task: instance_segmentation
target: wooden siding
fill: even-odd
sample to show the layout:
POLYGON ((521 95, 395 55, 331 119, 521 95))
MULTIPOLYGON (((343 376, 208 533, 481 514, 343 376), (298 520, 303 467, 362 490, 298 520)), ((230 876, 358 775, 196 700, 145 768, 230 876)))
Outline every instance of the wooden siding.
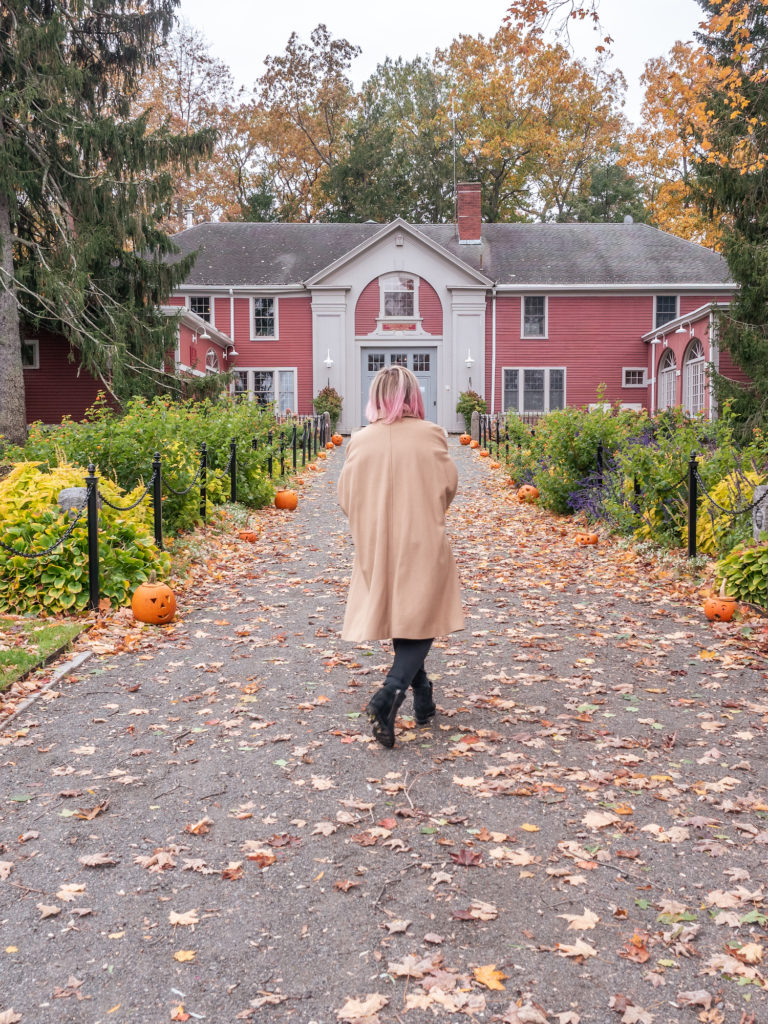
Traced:
POLYGON ((443 311, 438 293, 428 281, 421 278, 419 292, 419 311, 422 318, 422 327, 425 332, 431 335, 443 336, 443 311))
POLYGON ((375 331, 380 308, 380 294, 378 277, 366 284, 358 299, 355 310, 355 335, 359 337, 369 335, 375 331))
POLYGON ((63 337, 43 331, 34 336, 39 342, 39 369, 24 369, 25 402, 27 422, 41 421, 48 424, 59 423, 66 414, 76 420, 81 420, 100 392, 105 390, 103 383, 85 370, 80 368, 78 361, 69 361, 69 345, 63 337))
MULTIPOLYGON (((312 414, 313 379, 312 309, 310 297, 297 297, 276 299, 278 339, 252 340, 250 336, 250 301, 246 298, 235 298, 235 344, 238 354, 232 362, 232 368, 262 369, 297 368, 297 412, 301 415, 312 414)), ((229 331, 221 324, 220 329, 229 331)))

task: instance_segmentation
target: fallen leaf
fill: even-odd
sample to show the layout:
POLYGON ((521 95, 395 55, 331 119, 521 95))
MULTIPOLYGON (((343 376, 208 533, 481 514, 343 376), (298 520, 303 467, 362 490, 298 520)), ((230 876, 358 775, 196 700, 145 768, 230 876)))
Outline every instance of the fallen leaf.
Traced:
POLYGON ((0 861, 0 881, 8 878, 13 868, 14 863, 9 861, 0 861))
POLYGON ((397 919, 385 922, 385 926, 390 934, 394 934, 405 933, 412 922, 410 920, 397 919))
POLYGON ((0 1024, 18 1024, 22 1019, 22 1015, 17 1013, 10 1007, 8 1010, 0 1011, 0 1024))
POLYGON ((364 1024, 378 1024, 378 1011, 388 1004, 389 1000, 381 994, 373 993, 361 999, 349 998, 343 1008, 336 1011, 338 1021, 360 1022, 364 1024))
POLYGON ((496 969, 495 963, 478 967, 474 969, 473 974, 476 981, 491 990, 503 990, 506 988, 501 982, 509 977, 501 971, 496 969))
POLYGON ((62 885, 56 894, 56 898, 64 902, 73 902, 78 894, 84 892, 87 886, 83 883, 71 883, 62 885))
POLYGON ((585 907, 583 915, 564 914, 556 915, 568 921, 568 930, 586 930, 593 929, 595 925, 600 919, 598 915, 585 907))
POLYGON ((86 867, 112 866, 116 865, 120 862, 107 853, 98 853, 96 854, 88 855, 78 858, 79 863, 86 867))
POLYGON ((172 926, 193 926, 199 923, 197 915, 197 909, 195 908, 187 912, 179 913, 172 911, 169 914, 169 921, 172 926))
POLYGON ((41 920, 51 917, 56 916, 61 912, 61 908, 54 905, 46 905, 42 903, 37 903, 37 908, 41 913, 41 920))
POLYGON ((482 866, 482 855, 477 851, 471 850, 467 848, 462 848, 457 852, 451 852, 450 857, 456 864, 467 867, 472 866, 482 866))
POLYGON ((681 1006, 701 1006, 705 1010, 710 1008, 714 997, 704 989, 692 991, 682 991, 677 994, 677 1003, 681 1006))
POLYGON ((173 955, 175 960, 182 963, 194 961, 197 952, 193 950, 178 950, 173 955))
POLYGON ((597 951, 588 943, 582 939, 578 939, 575 944, 571 945, 560 943, 556 943, 556 950, 559 955, 566 957, 586 957, 597 956, 597 951))

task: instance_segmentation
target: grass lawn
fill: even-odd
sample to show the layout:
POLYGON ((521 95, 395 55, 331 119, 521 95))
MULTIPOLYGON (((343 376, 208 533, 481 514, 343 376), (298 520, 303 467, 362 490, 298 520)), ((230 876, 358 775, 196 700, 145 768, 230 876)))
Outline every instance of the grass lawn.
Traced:
POLYGON ((76 622, 50 621, 21 617, 0 617, 0 692, 4 691, 17 679, 37 667, 43 665, 50 656, 69 645, 83 630, 87 624, 76 622))

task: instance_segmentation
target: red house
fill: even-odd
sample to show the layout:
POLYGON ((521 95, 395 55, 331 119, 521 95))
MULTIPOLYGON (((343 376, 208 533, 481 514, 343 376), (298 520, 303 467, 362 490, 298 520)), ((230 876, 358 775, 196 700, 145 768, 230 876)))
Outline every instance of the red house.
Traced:
POLYGON ((203 223, 182 231, 174 238, 183 253, 198 252, 191 274, 169 302, 184 308, 176 363, 195 372, 223 368, 235 370, 234 392, 304 414, 312 413, 312 397, 328 382, 343 396, 342 428, 348 430, 363 424, 369 382, 380 367, 397 362, 412 369, 421 382, 428 417, 452 432, 463 427, 455 409, 460 392, 472 388, 485 396, 490 411, 541 412, 595 402, 601 384, 607 401, 653 412, 669 404, 684 404, 692 413, 714 414, 705 367, 711 361, 726 375, 738 377, 727 356, 718 350, 711 314, 718 303, 727 304, 735 289, 722 256, 646 225, 630 223, 482 224, 479 184, 459 184, 457 224, 411 224, 399 219, 387 224, 203 223))

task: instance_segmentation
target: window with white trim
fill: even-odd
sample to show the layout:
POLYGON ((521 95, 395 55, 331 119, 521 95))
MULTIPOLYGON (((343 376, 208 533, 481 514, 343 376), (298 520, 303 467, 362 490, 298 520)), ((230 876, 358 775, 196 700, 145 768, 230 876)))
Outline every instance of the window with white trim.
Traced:
POLYGON ((380 278, 381 299, 381 317, 386 318, 414 318, 418 316, 417 279, 412 275, 396 273, 398 274, 390 274, 380 278))
POLYGON ((296 411, 296 369, 237 369, 235 373, 233 384, 234 394, 252 400, 261 405, 274 404, 277 412, 284 413, 290 410, 296 411))
POLYGON ((211 323, 211 300, 210 296, 191 296, 189 301, 190 305, 190 311, 195 314, 208 323, 211 323))
POLYGON ((565 402, 565 368, 503 368, 503 403, 504 411, 543 413, 564 408, 565 402))
POLYGON ((210 374, 219 373, 220 371, 220 365, 219 356, 213 348, 209 348, 206 353, 205 368, 206 373, 210 374))
POLYGON ((522 338, 547 338, 547 296, 524 296, 522 306, 522 338))
POLYGON ((622 386, 626 388, 638 388, 647 386, 646 368, 630 367, 623 368, 622 386))
POLYGON ((659 364, 658 383, 658 409, 661 410, 674 407, 677 403, 677 387, 676 383, 677 373, 676 357, 673 351, 669 348, 662 356, 659 364))
POLYGON ((657 295, 655 298, 655 308, 654 329, 658 329, 678 316, 678 297, 674 295, 657 295))
POLYGON ((685 354, 683 368, 683 401, 685 411, 692 416, 703 412, 705 403, 706 375, 705 358, 703 344, 698 338, 693 338, 685 354))
POLYGON ((23 339, 21 342, 21 356, 22 368, 28 370, 39 369, 39 341, 36 339, 23 339))
POLYGON ((253 312, 252 317, 253 339, 267 338, 272 339, 277 338, 277 307, 276 298, 269 296, 255 296, 252 301, 253 312))

